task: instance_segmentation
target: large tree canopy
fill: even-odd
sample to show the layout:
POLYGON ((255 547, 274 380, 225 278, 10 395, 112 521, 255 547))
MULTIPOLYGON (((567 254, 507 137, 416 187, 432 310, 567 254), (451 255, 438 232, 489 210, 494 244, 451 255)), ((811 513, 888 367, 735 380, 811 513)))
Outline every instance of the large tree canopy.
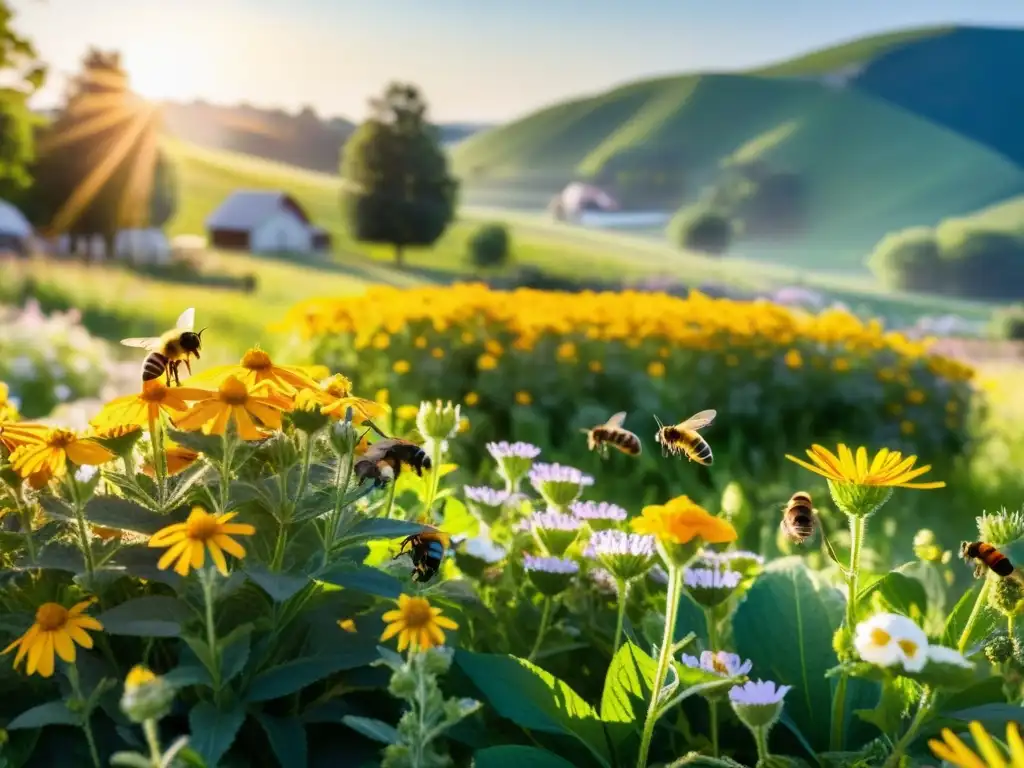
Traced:
POLYGON ((33 44, 13 29, 13 11, 5 0, 0 0, 0 70, 8 86, 0 88, 0 198, 22 203, 24 194, 31 182, 31 165, 35 159, 34 128, 37 121, 27 106, 27 101, 45 82, 46 68, 39 60, 33 44))
POLYGON ((342 205, 354 237, 361 242, 382 243, 394 246, 397 262, 401 265, 405 246, 431 246, 443 233, 454 217, 457 183, 449 174, 447 159, 439 143, 434 129, 426 120, 427 106, 415 86, 392 83, 382 98, 371 101, 371 115, 357 130, 344 147, 341 164, 343 182, 342 205))

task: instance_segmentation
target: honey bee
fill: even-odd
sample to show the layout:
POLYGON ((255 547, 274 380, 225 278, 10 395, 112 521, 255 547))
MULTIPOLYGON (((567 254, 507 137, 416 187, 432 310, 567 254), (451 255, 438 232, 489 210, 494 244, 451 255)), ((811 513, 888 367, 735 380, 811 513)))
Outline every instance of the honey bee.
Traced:
POLYGON ((167 331, 159 337, 145 338, 130 338, 121 340, 121 344, 129 347, 146 349, 149 353, 143 361, 141 379, 145 382, 158 379, 163 374, 166 378, 166 384, 170 387, 172 374, 175 384, 180 385, 179 366, 183 361, 191 376, 190 356, 200 360, 201 335, 205 329, 194 332, 195 308, 188 308, 178 318, 174 329, 167 331))
POLYGON ((414 566, 411 575, 414 582, 428 582, 439 570, 450 544, 450 537, 436 528, 409 536, 402 541, 399 552, 393 559, 397 559, 406 553, 407 546, 414 566))
POLYGON ((591 429, 581 429, 588 437, 588 449, 592 451, 598 450, 602 457, 608 457, 608 447, 611 446, 624 453, 631 456, 639 456, 642 450, 640 438, 635 434, 625 429, 621 425, 627 416, 626 412, 617 412, 608 421, 591 429))
POLYGON ((804 491, 798 491, 792 495, 785 507, 781 527, 790 540, 798 544, 804 544, 813 536, 817 527, 817 517, 810 494, 804 491))
POLYGON ((686 420, 673 426, 666 426, 655 416, 659 428, 654 439, 662 446, 662 456, 684 454, 688 459, 704 466, 710 466, 713 462, 713 456, 710 444, 696 431, 710 425, 714 420, 717 414, 716 410, 707 410, 696 413, 686 420))
POLYGON ((354 465, 354 471, 361 485, 368 479, 372 479, 376 487, 381 488, 400 474, 402 463, 410 465, 420 477, 424 470, 430 470, 432 466, 431 459, 419 445, 407 440, 386 436, 371 422, 367 423, 383 438, 371 444, 354 465))
POLYGON ((975 578, 980 578, 988 568, 999 576, 1005 578, 1015 573, 1015 569, 1009 558, 989 543, 981 542, 965 542, 961 542, 960 555, 967 562, 976 561, 974 573, 975 578))

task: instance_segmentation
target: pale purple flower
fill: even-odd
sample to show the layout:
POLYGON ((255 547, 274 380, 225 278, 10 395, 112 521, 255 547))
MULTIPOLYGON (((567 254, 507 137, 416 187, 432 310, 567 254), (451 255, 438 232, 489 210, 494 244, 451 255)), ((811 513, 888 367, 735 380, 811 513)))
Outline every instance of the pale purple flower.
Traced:
POLYGON ((594 478, 582 472, 576 468, 555 463, 535 463, 531 469, 529 475, 530 480, 535 489, 541 490, 540 486, 545 483, 559 483, 570 484, 582 487, 589 486, 594 483, 594 478))
POLYGON ((651 577, 654 581, 663 585, 667 585, 668 581, 668 576, 666 571, 659 565, 654 565, 649 573, 651 577))
POLYGON ((465 553, 491 564, 500 562, 505 556, 506 550, 494 543, 488 535, 480 535, 474 538, 465 540, 462 544, 465 553))
POLYGON ((526 571, 537 571, 546 573, 565 574, 573 574, 579 572, 579 565, 575 561, 556 557, 538 556, 523 554, 523 566, 526 571))
POLYGON ((718 564, 727 567, 731 564, 737 561, 747 561, 755 563, 759 566, 763 566, 765 560, 763 556, 749 551, 738 550, 725 552, 716 552, 709 550, 701 550, 699 557, 710 565, 718 564))
POLYGON ((595 568, 589 572, 589 576, 599 590, 607 593, 614 594, 618 594, 618 585, 615 578, 611 572, 603 568, 595 568))
POLYGON ((571 512, 578 517, 585 520, 607 520, 622 521, 627 519, 628 514, 625 509, 613 503, 588 501, 581 502, 577 501, 570 505, 571 512))
POLYGON ((737 704, 759 706, 779 704, 792 687, 787 685, 777 686, 775 682, 758 680, 759 681, 749 681, 743 684, 732 687, 729 692, 729 699, 737 704))
POLYGON ((742 578, 742 574, 737 571, 716 568, 684 568, 684 583, 686 587, 693 589, 724 589, 731 590, 737 587, 742 578))
POLYGON ((574 531, 582 528, 583 522, 574 516, 549 509, 543 512, 536 512, 524 521, 526 530, 536 528, 547 530, 574 531))
POLYGON ((703 651, 699 658, 685 654, 681 656, 682 663, 691 668, 698 669, 723 677, 736 677, 745 675, 752 669, 752 662, 748 660, 743 661, 739 655, 724 651, 713 652, 709 651, 703 651))
POLYGON ((617 555, 645 557, 653 557, 655 553, 655 542, 653 536, 612 530, 596 531, 591 537, 585 553, 588 557, 611 556, 617 555))
POLYGON ((486 447, 491 456, 496 460, 512 457, 514 458, 533 459, 540 455, 541 451, 537 446, 521 441, 510 443, 505 441, 487 443, 486 447))
POLYGON ((464 486, 463 491, 466 498, 471 501, 491 507, 499 507, 509 500, 511 495, 510 491, 503 489, 496 489, 485 486, 464 486))

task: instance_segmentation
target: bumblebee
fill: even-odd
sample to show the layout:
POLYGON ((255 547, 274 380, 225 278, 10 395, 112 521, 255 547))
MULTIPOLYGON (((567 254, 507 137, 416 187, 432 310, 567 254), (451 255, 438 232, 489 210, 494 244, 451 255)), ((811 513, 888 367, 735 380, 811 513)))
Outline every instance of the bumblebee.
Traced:
POLYGON ((182 362, 191 376, 190 357, 200 360, 201 336, 205 328, 195 333, 194 329, 195 308, 188 308, 179 316, 174 329, 166 332, 159 337, 123 339, 120 343, 129 347, 146 349, 149 353, 143 361, 142 370, 142 378, 143 382, 159 379, 161 375, 165 375, 167 387, 171 385, 171 376, 176 384, 180 385, 179 367, 182 362))
POLYGON ((960 555, 966 562, 976 561, 974 574, 976 578, 980 578, 987 568, 999 576, 1005 578, 1015 573, 1015 569, 1009 558, 989 543, 981 542, 965 542, 961 542, 960 555))
POLYGON ((412 580, 418 582, 426 582, 435 576, 442 563, 450 543, 450 536, 436 529, 431 529, 408 537, 402 541, 399 552, 393 559, 397 559, 406 553, 407 546, 413 563, 412 580))
POLYGON ((810 494, 804 491, 797 491, 790 499, 785 506, 781 526, 784 532, 791 541, 798 544, 804 544, 813 536, 817 527, 817 518, 810 494))
POLYGON ((711 447, 697 431, 708 426, 714 421, 717 414, 716 410, 706 410, 697 413, 679 424, 665 427, 656 416, 654 416, 659 428, 654 438, 662 447, 662 456, 684 454, 688 459, 704 466, 709 466, 714 462, 711 447))
POLYGON ((642 450, 640 438, 635 434, 625 429, 621 425, 627 416, 626 412, 617 412, 608 421, 591 429, 584 429, 580 431, 587 435, 588 449, 592 451, 598 450, 602 457, 608 457, 608 447, 610 446, 630 456, 639 456, 642 450))
POLYGON ((355 462, 354 471, 361 485, 368 479, 372 479, 376 487, 381 488, 401 474, 401 465, 405 463, 413 468, 420 477, 424 469, 429 471, 432 467, 431 457, 418 445, 410 441, 386 436, 372 422, 368 422, 371 428, 384 438, 369 445, 368 450, 355 462))

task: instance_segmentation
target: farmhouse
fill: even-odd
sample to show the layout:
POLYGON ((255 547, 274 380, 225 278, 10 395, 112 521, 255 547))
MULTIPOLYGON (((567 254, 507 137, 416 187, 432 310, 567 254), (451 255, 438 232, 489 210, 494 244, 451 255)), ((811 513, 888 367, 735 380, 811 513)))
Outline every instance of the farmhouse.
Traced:
POLYGON ((330 236, 321 228, 313 225, 306 213, 293 197, 281 191, 259 190, 238 190, 231 194, 206 221, 210 247, 226 250, 243 250, 258 253, 309 253, 325 251, 330 248, 330 236))
POLYGON ((620 205, 609 193, 595 185, 582 182, 571 182, 550 202, 549 211, 556 219, 577 220, 584 212, 606 212, 618 210, 620 205))

